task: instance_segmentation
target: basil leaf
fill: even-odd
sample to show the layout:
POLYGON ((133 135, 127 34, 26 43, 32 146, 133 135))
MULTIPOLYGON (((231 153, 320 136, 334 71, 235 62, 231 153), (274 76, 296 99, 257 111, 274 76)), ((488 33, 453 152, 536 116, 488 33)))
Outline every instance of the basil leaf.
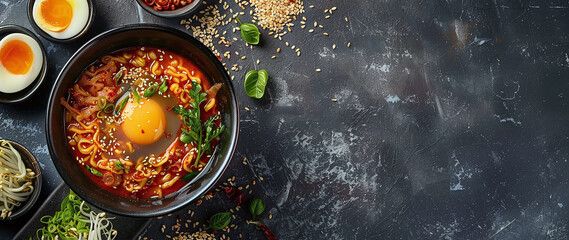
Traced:
POLYGON ((139 94, 136 90, 133 90, 132 92, 134 99, 137 103, 140 103, 140 98, 141 98, 139 94))
POLYGON ((259 98, 263 97, 268 80, 268 73, 264 70, 257 71, 255 70, 250 70, 245 76, 244 87, 246 92, 248 96, 259 99, 259 98))
POLYGON ((151 85, 148 89, 146 89, 143 95, 143 97, 147 98, 151 97, 155 94, 158 89, 158 84, 154 83, 156 84, 151 85))
POLYGON ((220 230, 228 226, 231 221, 231 213, 227 212, 222 212, 214 215, 210 218, 210 225, 209 227, 214 229, 216 230, 220 230))
POLYGON ((165 80, 164 80, 159 89, 159 90, 161 93, 165 93, 168 89, 167 81, 165 80))
POLYGON ((194 171, 196 172, 191 172, 187 174, 180 178, 180 180, 188 182, 195 178, 199 173, 199 171, 194 171))
POLYGON ((115 161, 114 164, 115 168, 119 170, 123 170, 125 169, 124 165, 120 162, 119 161, 115 161))
POLYGON ((85 165, 86 169, 91 173, 99 177, 103 177, 103 174, 96 169, 91 167, 87 165, 85 165))
POLYGON ((238 18, 236 18, 240 24, 240 29, 241 35, 244 41, 250 44, 256 45, 259 43, 260 37, 260 33, 257 27, 253 24, 247 23, 243 24, 238 18))
POLYGON ((264 212, 265 208, 265 204, 263 200, 259 198, 253 198, 250 202, 249 206, 249 210, 253 217, 253 220, 255 220, 255 218, 264 212))

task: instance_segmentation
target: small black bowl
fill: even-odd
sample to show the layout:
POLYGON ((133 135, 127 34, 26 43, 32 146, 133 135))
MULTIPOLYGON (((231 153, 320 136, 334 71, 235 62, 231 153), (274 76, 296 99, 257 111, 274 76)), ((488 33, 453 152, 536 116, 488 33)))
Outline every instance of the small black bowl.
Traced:
POLYGON ((42 182, 42 178, 41 169, 39 165, 37 160, 30 151, 20 144, 16 142, 10 140, 6 140, 20 153, 22 160, 27 168, 31 169, 35 173, 36 177, 32 180, 32 184, 34 188, 34 192, 30 196, 26 202, 22 206, 15 208, 11 216, 4 219, 0 218, 0 221, 7 221, 15 219, 23 215, 30 210, 38 199, 41 192, 42 182))
POLYGON ((237 101, 232 83, 223 66, 214 54, 198 40, 179 30, 159 25, 143 24, 135 24, 122 27, 102 33, 82 46, 70 59, 60 73, 50 96, 47 110, 46 133, 49 151, 55 166, 61 176, 74 192, 87 202, 103 210, 120 215, 134 217, 150 217, 164 215, 179 209, 196 199, 210 190, 221 177, 230 161, 236 146, 239 126, 239 116, 237 101), (189 183, 176 192, 159 199, 135 199, 127 197, 122 197, 101 189, 86 176, 82 172, 71 152, 66 140, 64 115, 66 110, 60 103, 60 98, 68 98, 68 90, 73 86, 85 69, 104 55, 123 49, 137 46, 150 46, 169 50, 193 61, 204 73, 209 79, 211 84, 219 83, 223 84, 216 97, 219 102, 221 121, 226 127, 209 162, 201 173, 189 183))
POLYGON ((162 10, 160 11, 156 10, 152 7, 145 3, 145 0, 137 0, 137 1, 142 8, 151 13, 157 16, 167 18, 171 18, 185 16, 190 14, 197 10, 201 6, 202 2, 202 0, 194 0, 189 4, 183 7, 173 10, 162 10))
POLYGON ((36 24, 33 18, 33 7, 36 0, 29 0, 28 5, 28 17, 30 24, 34 30, 38 33, 44 38, 50 41, 62 43, 66 42, 70 42, 78 39, 85 35, 85 34, 92 25, 94 21, 95 15, 95 9, 92 0, 86 0, 89 8, 89 18, 86 25, 79 33, 74 36, 69 38, 61 39, 53 37, 47 33, 36 24))
POLYGON ((27 99, 38 89, 45 78, 47 70, 47 54, 43 45, 39 39, 35 34, 23 27, 16 25, 5 25, 0 27, 0 40, 6 36, 13 33, 21 33, 29 36, 33 38, 39 45, 41 49, 43 57, 43 61, 42 68, 39 74, 33 82, 29 86, 22 90, 15 93, 6 93, 0 92, 0 103, 16 103, 21 102, 27 99))

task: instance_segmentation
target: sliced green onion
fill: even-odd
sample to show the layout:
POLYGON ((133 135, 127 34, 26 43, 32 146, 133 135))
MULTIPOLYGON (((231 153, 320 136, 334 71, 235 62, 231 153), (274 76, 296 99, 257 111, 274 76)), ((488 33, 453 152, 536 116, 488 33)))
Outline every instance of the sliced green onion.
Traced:
POLYGON ((158 89, 158 84, 154 83, 156 84, 151 85, 148 89, 146 89, 143 95, 143 97, 147 98, 151 97, 155 94, 158 89))
POLYGON ((115 85, 118 86, 120 81, 121 80, 123 76, 124 71, 122 68, 119 70, 120 71, 116 73, 114 77, 115 85))
POLYGON ((119 170, 123 170, 125 169, 124 165, 120 162, 119 161, 115 161, 114 164, 115 168, 119 170))
POLYGON ((115 105, 113 104, 110 104, 106 105, 103 111, 105 112, 103 113, 110 114, 113 112, 115 105))
POLYGON ((107 104, 106 98, 102 96, 100 97, 99 98, 97 102, 98 107, 102 110, 104 109, 107 104))
POLYGON ((166 79, 164 79, 161 85, 159 90, 161 93, 165 93, 168 89, 168 87, 166 79))
POLYGON ((104 175, 96 169, 91 167, 87 165, 85 165, 86 169, 91 173, 99 177, 101 177, 104 175))
POLYGON ((106 116, 102 115, 102 112, 105 112, 102 110, 100 111, 98 111, 96 117, 97 115, 97 118, 101 119, 105 117, 106 116))
POLYGON ((139 94, 136 90, 133 90, 132 93, 134 97, 134 100, 138 103, 140 103, 140 100, 141 98, 139 94))
POLYGON ((128 101, 129 100, 129 96, 128 96, 124 98, 119 104, 115 106, 114 111, 114 115, 117 115, 121 113, 119 112, 121 112, 128 101))

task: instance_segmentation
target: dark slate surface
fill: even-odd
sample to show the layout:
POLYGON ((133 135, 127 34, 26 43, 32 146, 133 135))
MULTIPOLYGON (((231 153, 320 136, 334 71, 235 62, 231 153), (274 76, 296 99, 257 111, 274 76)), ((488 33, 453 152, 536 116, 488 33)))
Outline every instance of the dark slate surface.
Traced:
MULTIPOLYGON (((241 130, 237 151, 224 179, 235 176, 237 186, 251 185, 252 195, 266 198, 267 208, 263 221, 282 239, 568 239, 568 185, 569 99, 569 5, 566 1, 468 0, 427 1, 371 0, 341 1, 334 0, 308 2, 305 15, 310 27, 314 20, 325 26, 318 34, 309 34, 296 20, 294 29, 280 41, 268 37, 264 30, 263 45, 252 50, 239 42, 226 49, 247 56, 247 60, 223 59, 228 65, 239 64, 242 70, 233 73, 241 110, 241 130), (258 67, 269 71, 270 79, 266 96, 260 100, 248 99, 243 90, 242 80, 246 70, 254 68, 256 58, 262 61, 258 67), (285 40, 301 48, 302 54, 299 58, 283 44, 285 40), (323 9, 338 6, 331 19, 325 19, 323 9), (278 46, 284 50, 278 54, 274 52, 278 46), (241 163, 244 157, 248 158, 247 166, 241 163)), ((41 92, 25 104, 0 106, 0 136, 22 142, 39 158, 44 172, 43 200, 61 181, 50 159, 45 142, 44 119, 48 94, 57 74, 71 54, 84 42, 102 31, 130 23, 153 22, 184 29, 177 19, 163 20, 142 11, 134 1, 96 0, 96 23, 87 37, 71 44, 43 42, 49 53, 49 76, 41 92)), ((153 221, 143 235, 155 239, 165 238, 160 228, 166 224, 166 233, 174 235, 170 227, 177 219, 203 222, 214 213, 236 206, 219 194, 198 206, 192 205, 183 210, 153 221), (187 216, 188 209, 196 213, 193 217, 187 216)), ((15 23, 30 28, 25 13, 26 1, 0 0, 0 24, 15 23)), ((240 232, 244 239, 263 239, 262 234, 251 225, 244 224, 248 214, 242 209, 233 222, 240 227, 227 234, 235 240, 240 232)), ((0 236, 12 236, 24 223, 0 223, 0 236)), ((230 38, 239 36, 226 26, 230 38)))

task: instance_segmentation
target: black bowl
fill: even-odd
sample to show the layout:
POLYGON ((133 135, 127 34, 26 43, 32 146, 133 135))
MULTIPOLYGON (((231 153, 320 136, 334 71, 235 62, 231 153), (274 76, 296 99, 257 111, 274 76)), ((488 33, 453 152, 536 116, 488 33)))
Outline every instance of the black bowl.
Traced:
POLYGON ((50 97, 47 110, 46 128, 47 141, 54 165, 63 179, 77 195, 89 203, 103 210, 124 216, 139 217, 150 217, 163 215, 181 208, 210 190, 220 178, 230 161, 236 145, 238 133, 239 121, 237 101, 231 81, 224 68, 215 55, 199 41, 181 31, 163 26, 146 24, 139 24, 126 26, 103 33, 83 45, 71 58, 64 67, 59 75, 50 97), (102 56, 118 50, 136 46, 151 46, 166 49, 192 60, 210 79, 211 84, 220 83, 224 85, 217 94, 222 122, 226 127, 225 132, 220 136, 220 140, 209 162, 202 172, 196 178, 176 192, 160 199, 134 199, 126 197, 121 197, 101 189, 85 176, 72 156, 65 135, 64 113, 65 109, 59 102, 60 97, 67 98, 69 89, 77 80, 85 68, 89 66, 102 56))
POLYGON ((159 11, 150 6, 145 3, 145 0, 137 0, 137 1, 142 8, 147 11, 155 15, 160 17, 171 18, 185 16, 190 14, 197 10, 201 6, 202 2, 202 0, 194 0, 189 4, 183 7, 173 10, 165 10, 159 11))
POLYGON ((30 24, 36 32, 46 39, 55 42, 61 43, 70 42, 78 39, 85 35, 85 34, 92 25, 94 21, 95 15, 95 9, 93 5, 93 0, 86 0, 89 8, 89 19, 88 19, 85 27, 77 34, 69 38, 61 39, 53 37, 47 33, 37 25, 33 18, 33 7, 36 0, 29 0, 28 5, 28 9, 27 13, 30 24))
POLYGON ((39 45, 41 49, 43 57, 42 65, 42 69, 37 77, 29 86, 22 90, 15 93, 4 93, 0 92, 0 103, 14 103, 21 102, 27 99, 38 89, 45 78, 47 70, 47 53, 43 45, 37 36, 27 29, 17 25, 6 25, 4 26, 0 26, 0 40, 6 36, 13 33, 21 33, 29 36, 33 38, 39 45))
POLYGON ((38 199, 41 191, 42 183, 42 178, 41 169, 36 158, 34 156, 29 150, 20 144, 16 142, 10 140, 6 140, 20 153, 22 160, 27 168, 31 169, 37 176, 32 180, 32 184, 34 188, 34 192, 30 196, 27 201, 20 206, 15 208, 11 216, 4 219, 0 218, 0 221, 7 221, 12 220, 24 215, 26 213, 32 208, 38 199))

